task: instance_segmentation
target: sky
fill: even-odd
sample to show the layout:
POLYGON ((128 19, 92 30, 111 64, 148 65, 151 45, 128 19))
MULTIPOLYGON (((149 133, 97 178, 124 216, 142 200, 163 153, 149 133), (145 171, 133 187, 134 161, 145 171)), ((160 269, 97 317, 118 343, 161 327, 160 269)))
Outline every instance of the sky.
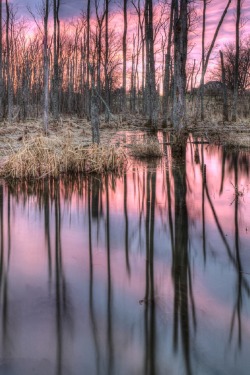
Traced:
MULTIPOLYGON (((216 56, 216 52, 226 43, 234 41, 235 35, 235 16, 236 0, 232 0, 230 7, 220 31, 220 32, 217 38, 216 44, 212 58, 216 56)), ((208 46, 213 36, 222 13, 228 0, 212 0, 210 4, 208 4, 207 9, 206 36, 206 45, 208 46)), ((62 0, 60 15, 60 19, 71 19, 80 15, 83 10, 86 10, 86 0, 62 0)), ((190 41, 193 46, 189 56, 191 60, 195 59, 199 62, 201 54, 201 20, 193 34, 190 35, 190 41)), ((28 5, 36 14, 36 9, 42 0, 10 0, 14 5, 18 7, 18 15, 30 18, 31 17, 27 9, 28 5)), ((242 16, 244 20, 248 20, 242 29, 242 35, 250 34, 250 4, 250 0, 243 0, 243 5, 242 16)), ((123 30, 121 12, 116 5, 116 12, 120 12, 120 17, 118 16, 113 18, 112 23, 113 26, 118 32, 123 30)), ((135 23, 132 16, 130 14, 129 21, 129 32, 131 36, 135 28, 135 23)), ((201 16, 202 8, 202 1, 197 0, 197 11, 201 16)))

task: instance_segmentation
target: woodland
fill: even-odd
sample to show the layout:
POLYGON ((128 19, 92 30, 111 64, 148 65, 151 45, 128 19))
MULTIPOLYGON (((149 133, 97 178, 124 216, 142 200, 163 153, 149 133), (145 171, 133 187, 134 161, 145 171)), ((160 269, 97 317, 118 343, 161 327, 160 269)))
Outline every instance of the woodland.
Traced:
MULTIPOLYGON (((69 20, 59 16, 63 5, 61 0, 44 0, 33 7, 28 7, 29 20, 19 15, 18 8, 9 1, 0 1, 0 116, 2 137, 11 131, 16 141, 23 140, 33 127, 46 136, 52 131, 60 134, 70 125, 82 131, 77 133, 76 138, 91 136, 92 144, 99 144, 103 132, 113 127, 118 130, 130 125, 154 131, 169 127, 179 140, 181 134, 189 132, 191 128, 198 130, 198 135, 206 136, 211 140, 220 133, 229 143, 236 138, 232 134, 240 130, 249 145, 248 127, 250 111, 250 38, 244 0, 226 0, 216 22, 208 37, 207 13, 215 4, 210 0, 119 0, 96 0, 83 2, 78 16, 69 20), (223 44, 219 43, 220 31, 230 13, 230 26, 234 34, 234 41, 223 44), (199 46, 199 58, 193 58, 192 51, 199 46)), ((6 153, 4 145, 2 154, 6 153)))

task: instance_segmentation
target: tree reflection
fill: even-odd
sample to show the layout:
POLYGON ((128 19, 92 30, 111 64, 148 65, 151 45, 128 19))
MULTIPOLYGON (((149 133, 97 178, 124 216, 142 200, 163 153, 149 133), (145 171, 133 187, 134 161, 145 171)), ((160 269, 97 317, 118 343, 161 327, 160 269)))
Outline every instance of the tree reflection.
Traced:
POLYGON ((183 152, 182 159, 175 163, 175 167, 172 170, 174 180, 175 198, 175 217, 174 221, 175 235, 173 252, 172 275, 174 287, 174 332, 173 340, 175 353, 177 352, 179 345, 179 338, 181 338, 181 343, 183 350, 187 375, 188 374, 192 374, 192 369, 190 357, 190 327, 189 304, 191 304, 194 327, 196 327, 196 318, 194 301, 192 287, 192 280, 189 257, 188 250, 188 215, 186 197, 187 192, 186 181, 186 165, 185 156, 183 152))
MULTIPOLYGON (((237 344, 237 350, 243 352, 244 337, 248 337, 243 328, 246 321, 244 314, 249 302, 250 291, 249 282, 244 272, 240 215, 243 202, 236 193, 230 211, 233 215, 233 236, 226 236, 224 217, 214 196, 208 157, 209 152, 198 138, 189 143, 187 151, 179 155, 169 147, 168 136, 163 134, 163 145, 165 157, 160 163, 156 160, 140 164, 136 162, 124 176, 79 176, 75 178, 16 183, 6 188, 0 184, 0 255, 1 349, 3 357, 8 354, 10 338, 14 341, 16 332, 10 330, 12 322, 11 286, 17 282, 10 266, 18 254, 12 251, 17 242, 12 232, 16 228, 12 213, 17 211, 17 218, 23 223, 22 218, 32 226, 33 216, 40 226, 33 226, 44 241, 45 264, 36 264, 39 270, 36 282, 45 283, 42 288, 42 301, 46 300, 48 312, 52 306, 55 374, 66 375, 68 362, 67 350, 72 343, 77 343, 80 355, 75 358, 93 374, 113 374, 127 372, 157 375, 169 366, 177 374, 176 362, 182 363, 182 371, 189 375, 196 373, 195 366, 199 360, 202 364, 204 353, 200 356, 198 343, 204 343, 204 333, 209 335, 203 314, 215 313, 207 304, 215 283, 213 279, 218 271, 208 245, 210 233, 222 240, 222 245, 218 251, 223 250, 227 262, 219 266, 230 271, 229 282, 235 282, 235 291, 232 295, 232 306, 218 297, 215 308, 219 307, 224 315, 217 318, 226 320, 225 327, 219 328, 226 338, 220 346, 237 344), (77 249, 73 248, 66 252, 71 241, 77 249), (138 307, 138 297, 142 292, 143 299, 138 307), (80 358, 86 351, 85 359, 80 358)), ((248 176, 248 163, 241 153, 222 154, 222 166, 219 190, 222 196, 228 178, 239 191, 242 176, 248 176)))
POLYGON ((156 182, 156 164, 151 166, 151 170, 147 169, 146 180, 146 218, 145 222, 146 244, 146 265, 145 269, 146 275, 145 292, 145 296, 143 301, 145 304, 144 329, 145 329, 145 361, 144 359, 145 367, 144 372, 146 375, 150 374, 151 375, 156 373, 155 365, 156 337, 155 314, 155 297, 154 274, 154 241, 155 219, 156 182))

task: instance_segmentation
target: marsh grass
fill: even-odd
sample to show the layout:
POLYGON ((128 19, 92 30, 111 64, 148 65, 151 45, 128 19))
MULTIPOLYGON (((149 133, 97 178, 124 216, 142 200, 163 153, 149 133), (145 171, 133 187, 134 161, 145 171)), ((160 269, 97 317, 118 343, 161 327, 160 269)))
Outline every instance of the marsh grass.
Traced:
POLYGON ((123 149, 112 145, 83 145, 77 142, 69 136, 65 137, 47 137, 41 135, 23 140, 22 145, 18 150, 14 150, 9 156, 7 160, 2 167, 1 171, 1 175, 6 178, 20 178, 33 179, 49 177, 57 177, 61 174, 66 173, 100 173, 111 172, 120 173, 126 165, 127 159, 123 149))

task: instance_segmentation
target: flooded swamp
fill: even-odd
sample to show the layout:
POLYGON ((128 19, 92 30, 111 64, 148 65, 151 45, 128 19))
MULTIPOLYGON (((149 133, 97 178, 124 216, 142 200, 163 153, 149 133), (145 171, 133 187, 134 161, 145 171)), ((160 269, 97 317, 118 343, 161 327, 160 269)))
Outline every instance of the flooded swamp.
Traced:
POLYGON ((67 177, 26 182, 0 182, 0 375, 81 375, 157 375, 166 374, 179 375, 206 374, 249 375, 250 360, 250 154, 245 151, 236 151, 189 140, 184 157, 176 159, 172 156, 171 147, 160 133, 159 138, 164 154, 162 158, 140 160, 130 159, 127 171, 118 176, 113 174, 67 177))

